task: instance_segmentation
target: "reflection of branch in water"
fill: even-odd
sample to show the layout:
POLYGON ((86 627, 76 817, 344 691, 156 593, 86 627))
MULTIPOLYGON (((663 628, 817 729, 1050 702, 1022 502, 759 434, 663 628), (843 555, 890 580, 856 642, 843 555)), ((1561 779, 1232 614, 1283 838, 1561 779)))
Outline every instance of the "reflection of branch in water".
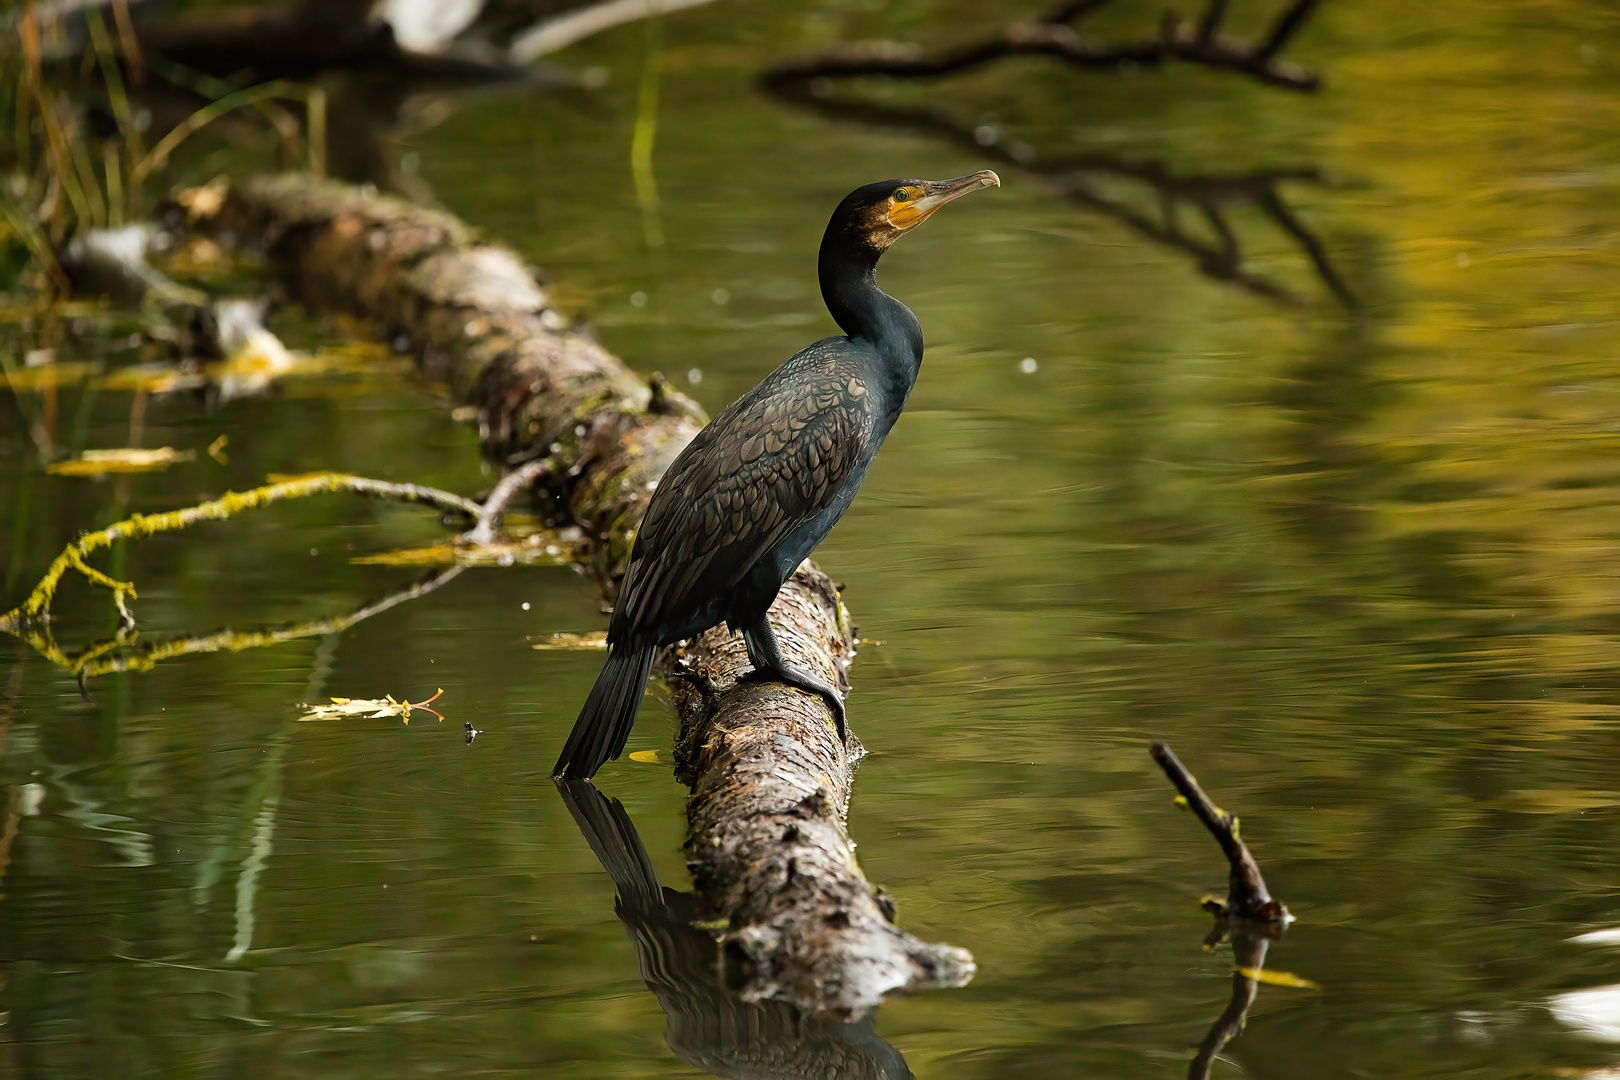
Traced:
MULTIPOLYGON (((115 580, 86 563, 85 556, 116 541, 141 538, 231 516, 278 501, 343 490, 381 499, 427 505, 470 518, 475 527, 458 539, 460 553, 473 557, 492 544, 494 526, 518 492, 550 468, 544 460, 527 464, 502 481, 482 504, 439 489, 330 472, 276 483, 163 514, 137 515, 93 533, 85 533, 66 546, 22 605, 0 616, 0 630, 20 636, 49 660, 83 678, 115 671, 149 669, 159 660, 188 653, 246 649, 319 633, 334 632, 392 605, 433 589, 455 575, 449 572, 343 619, 325 620, 280 630, 248 632, 229 631, 163 642, 126 657, 104 662, 103 656, 133 641, 134 618, 125 599, 137 596, 133 583, 115 580), (78 570, 90 583, 112 590, 123 623, 119 634, 70 657, 58 645, 51 630, 49 609, 59 583, 68 570, 78 570)), ((502 565, 515 562, 508 554, 502 565)))
POLYGON ((1150 240, 1192 256, 1201 274, 1284 304, 1299 304, 1296 294, 1246 269, 1242 244, 1227 219, 1228 208, 1250 206, 1264 215, 1303 250, 1322 282, 1349 311, 1358 312, 1361 305, 1328 258, 1319 240, 1299 222, 1278 191, 1284 182, 1320 183, 1319 173, 1309 167, 1263 170, 1236 176, 1197 174, 1177 177, 1161 163, 1137 161, 1114 155, 1088 154, 1042 160, 1027 143, 1003 138, 989 125, 972 129, 935 110, 820 96, 821 86, 772 76, 765 85, 779 97, 837 119, 897 127, 942 136, 978 153, 1049 180, 1064 196, 1113 218, 1150 240), (1131 184, 1144 190, 1157 210, 1156 214, 1105 193, 1099 181, 1131 184), (1189 213, 1200 219, 1213 238, 1189 230, 1183 219, 1189 213))
POLYGON ((150 670, 160 661, 179 656, 228 650, 236 652, 318 635, 340 633, 365 619, 432 592, 460 574, 465 567, 454 566, 346 615, 299 623, 275 629, 243 631, 225 630, 155 642, 131 653, 118 656, 108 655, 134 641, 134 633, 126 629, 116 637, 97 642, 76 654, 66 654, 53 639, 48 623, 30 628, 22 636, 43 657, 74 674, 79 680, 117 672, 150 670))
POLYGON ((144 538, 160 533, 180 530, 202 522, 222 520, 245 510, 261 508, 275 502, 331 492, 344 491, 390 500, 423 504, 467 515, 476 521, 484 515, 480 505, 455 494, 415 484, 401 484, 338 473, 325 473, 271 484, 240 493, 228 492, 223 498, 160 514, 136 515, 95 532, 79 535, 51 564, 37 586, 20 606, 0 616, 0 630, 21 635, 49 622, 49 607, 62 578, 70 569, 76 569, 91 583, 111 590, 126 629, 136 623, 125 599, 137 596, 133 583, 116 581, 85 563, 86 556, 117 541, 144 538))
MULTIPOLYGON (((1248 1010, 1256 998, 1269 944, 1283 933, 1284 924, 1259 924, 1240 921, 1232 935, 1234 962, 1231 996, 1226 1008, 1211 1027, 1198 1048, 1188 1070, 1188 1080, 1208 1080, 1216 1056, 1228 1041, 1242 1032, 1248 1010)), ((1225 937, 1228 927, 1227 920, 1218 917, 1208 944, 1212 947, 1225 937)))
POLYGON ((1295 0, 1276 18, 1258 46, 1236 41, 1221 34, 1229 0, 1210 0, 1196 26, 1172 11, 1164 12, 1157 38, 1126 46, 1109 46, 1078 35, 1072 24, 1103 7, 1109 0, 1067 0, 1060 6, 1038 20, 1010 25, 986 40, 931 54, 918 45, 877 42, 848 44, 778 68, 775 75, 797 79, 861 76, 936 77, 963 71, 1012 55, 1046 55, 1083 67, 1149 66, 1179 60, 1244 73, 1271 84, 1305 92, 1319 87, 1318 77, 1276 57, 1315 9, 1318 0, 1295 0))
POLYGON ((618 889, 616 910, 636 948, 642 976, 668 1017, 667 1043, 680 1059, 719 1076, 741 1080, 813 1076, 852 1080, 897 1080, 913 1076, 898 1050, 874 1035, 872 1014, 855 1023, 813 1020, 785 1001, 773 1000, 742 1002, 723 982, 730 974, 713 934, 699 927, 706 916, 699 897, 661 888, 649 857, 621 803, 604 796, 588 781, 558 782, 559 792, 585 838, 618 889))

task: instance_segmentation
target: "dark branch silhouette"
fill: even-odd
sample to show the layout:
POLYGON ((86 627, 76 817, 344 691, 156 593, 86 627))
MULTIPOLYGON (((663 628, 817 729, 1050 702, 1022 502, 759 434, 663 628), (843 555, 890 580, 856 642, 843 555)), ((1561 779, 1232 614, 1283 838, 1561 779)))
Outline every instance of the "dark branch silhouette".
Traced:
POLYGON ((1167 744, 1155 741, 1150 747, 1151 754, 1193 812, 1217 840, 1230 863, 1229 898, 1224 902, 1206 897, 1204 906, 1218 915, 1231 919, 1286 923, 1292 918, 1283 904, 1270 895, 1258 866, 1239 834, 1239 822, 1237 817, 1215 805, 1167 744))
POLYGON ((795 1006, 783 1000, 743 1001, 728 982, 741 984, 743 975, 731 969, 737 959, 718 947, 715 933, 703 928, 718 912, 703 896, 661 888, 655 870, 629 816, 618 801, 607 798, 588 781, 558 781, 559 792, 585 838, 618 890, 615 909, 635 946, 642 977, 668 1017, 666 1041, 677 1057, 721 1077, 755 1080, 792 1076, 838 1077, 842 1080, 908 1080, 912 1075, 899 1051, 875 1035, 873 1013, 854 1023, 810 1018, 795 1006))
POLYGON ((1162 18, 1156 38, 1117 47, 1082 37, 1072 25, 1106 5, 1109 0, 1072 0, 1034 21, 1015 23, 985 40, 931 53, 919 45, 882 42, 853 43, 779 66, 769 77, 800 80, 862 76, 937 77, 964 71, 1013 55, 1045 55, 1082 67, 1156 66, 1177 60, 1246 74, 1265 83, 1301 91, 1314 91, 1321 84, 1318 76, 1277 57, 1314 10, 1318 0, 1295 0, 1276 18, 1258 46, 1222 35, 1228 0, 1210 0, 1196 25, 1167 10, 1162 18))
POLYGON ((1115 219, 1147 239, 1190 256, 1201 274, 1279 303, 1296 306, 1304 301, 1294 292, 1247 269, 1243 245, 1226 217, 1231 207, 1252 207, 1301 248, 1326 288, 1351 314, 1360 314, 1361 304, 1332 264, 1319 240, 1304 227, 1283 199, 1280 189, 1283 183, 1321 183, 1319 172, 1309 167, 1269 169, 1233 176, 1209 174, 1176 175, 1161 163, 1105 154, 1088 154, 1043 158, 1027 143, 1007 137, 986 124, 973 129, 936 110, 828 96, 828 85, 771 75, 764 85, 780 98, 835 119, 900 128, 942 137, 1001 163, 1041 177, 1074 202, 1115 219), (1102 181, 1124 181, 1142 190, 1155 210, 1143 209, 1122 198, 1103 193, 1102 181), (1213 236, 1189 229, 1184 222, 1191 210, 1213 236))

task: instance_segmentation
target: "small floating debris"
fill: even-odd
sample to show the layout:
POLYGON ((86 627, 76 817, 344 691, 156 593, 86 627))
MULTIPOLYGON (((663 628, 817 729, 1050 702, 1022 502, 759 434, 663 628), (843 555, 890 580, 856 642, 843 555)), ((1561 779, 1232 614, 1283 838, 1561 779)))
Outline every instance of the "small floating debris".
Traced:
POLYGON ((363 565, 406 566, 497 566, 572 565, 575 561, 576 544, 564 541, 559 542, 555 535, 544 531, 513 539, 497 539, 484 543, 473 543, 445 541, 425 546, 401 549, 353 558, 351 563, 363 565))
POLYGON ((357 699, 338 697, 330 697, 331 704, 308 705, 303 703, 299 707, 307 711, 299 719, 304 721, 334 719, 349 717, 377 718, 397 715, 408 725, 412 711, 419 709, 430 713, 442 722, 445 717, 430 705, 445 692, 440 687, 433 696, 418 703, 394 699, 391 694, 382 699, 357 699))
POLYGON ((555 633, 533 643, 531 647, 536 650, 581 650, 604 649, 608 646, 606 632, 599 631, 584 634, 568 633, 555 633))

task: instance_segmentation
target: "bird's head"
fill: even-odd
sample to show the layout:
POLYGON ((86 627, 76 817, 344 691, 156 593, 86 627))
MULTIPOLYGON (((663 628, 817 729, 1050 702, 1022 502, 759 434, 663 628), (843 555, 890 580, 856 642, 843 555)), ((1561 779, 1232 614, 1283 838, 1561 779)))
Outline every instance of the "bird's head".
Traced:
POLYGON ((939 181, 904 179, 889 180, 863 186, 847 195, 834 213, 828 231, 829 238, 837 233, 882 253, 901 236, 915 228, 949 202, 983 188, 1001 185, 994 171, 983 170, 961 177, 939 181))

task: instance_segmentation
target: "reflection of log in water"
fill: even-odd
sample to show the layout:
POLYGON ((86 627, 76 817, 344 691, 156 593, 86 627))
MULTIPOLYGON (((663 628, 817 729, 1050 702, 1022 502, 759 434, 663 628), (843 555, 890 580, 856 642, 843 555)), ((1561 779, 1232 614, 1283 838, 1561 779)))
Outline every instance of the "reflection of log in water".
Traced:
POLYGON ((1007 166, 1041 177, 1068 199, 1117 220, 1144 238, 1192 257, 1200 273, 1265 298, 1294 306, 1302 301, 1293 291, 1249 270, 1243 244, 1228 218, 1232 208, 1250 208, 1267 218, 1307 257, 1316 276, 1348 311, 1360 312, 1360 302, 1333 264, 1320 240, 1301 222, 1280 192, 1284 183, 1321 183, 1319 172, 1309 167, 1270 169, 1235 175, 1198 174, 1178 175, 1162 164, 1103 153, 1043 158, 1027 143, 1005 137, 991 126, 969 127, 934 109, 889 105, 865 100, 834 97, 827 83, 777 71, 766 78, 765 86, 782 99, 836 119, 923 132, 942 137, 1007 166), (1142 193, 1141 205, 1109 192, 1109 188, 1131 187, 1142 193))
POLYGON ((733 989, 743 976, 727 966, 727 955, 713 933, 699 926, 717 913, 702 897, 661 888, 649 857, 623 805, 602 795, 588 780, 557 783, 565 804, 618 891, 615 908, 636 948, 641 975, 668 1018, 667 1043, 680 1059, 721 1077, 748 1079, 822 1077, 832 1080, 896 1080, 912 1076, 899 1051, 875 1035, 872 1014, 854 1023, 812 1019, 784 1001, 744 1002, 733 989))

